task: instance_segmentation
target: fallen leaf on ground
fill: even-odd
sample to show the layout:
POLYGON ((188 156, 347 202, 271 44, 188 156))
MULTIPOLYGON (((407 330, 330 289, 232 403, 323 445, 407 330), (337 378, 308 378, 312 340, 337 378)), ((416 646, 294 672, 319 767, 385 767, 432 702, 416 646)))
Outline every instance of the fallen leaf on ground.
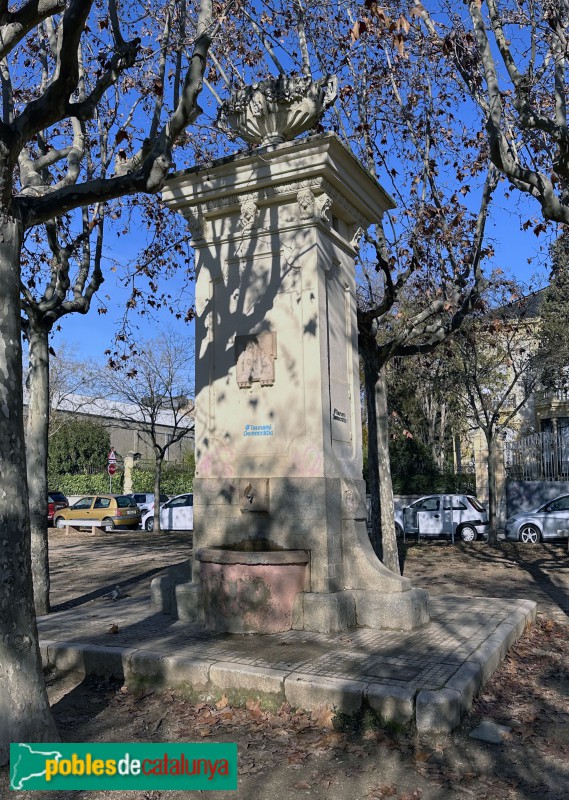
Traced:
POLYGON ((394 797, 397 793, 397 787, 394 785, 379 785, 381 786, 372 787, 366 795, 367 800, 373 800, 374 798, 378 798, 382 800, 384 798, 394 797))
POLYGON ((335 717, 335 712, 328 708, 323 708, 312 711, 311 718, 317 725, 328 728, 333 728, 333 721, 335 717))
POLYGON ((253 717, 257 718, 262 717, 263 713, 261 709, 259 700, 254 700, 250 698, 246 702, 246 707, 253 717))
POLYGON ((345 740, 344 734, 337 732, 331 732, 319 738, 315 744, 321 748, 327 748, 343 744, 345 740))

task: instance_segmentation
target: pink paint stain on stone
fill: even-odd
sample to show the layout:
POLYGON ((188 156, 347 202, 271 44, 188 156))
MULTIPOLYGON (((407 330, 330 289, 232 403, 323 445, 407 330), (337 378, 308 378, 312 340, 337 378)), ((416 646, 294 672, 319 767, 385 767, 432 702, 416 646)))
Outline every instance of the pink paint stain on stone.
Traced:
POLYGON ((236 633, 272 633, 292 629, 292 610, 296 595, 307 588, 309 554, 302 550, 249 552, 211 548, 205 548, 196 552, 196 559, 200 564, 200 573, 204 599, 205 624, 209 630, 236 633))

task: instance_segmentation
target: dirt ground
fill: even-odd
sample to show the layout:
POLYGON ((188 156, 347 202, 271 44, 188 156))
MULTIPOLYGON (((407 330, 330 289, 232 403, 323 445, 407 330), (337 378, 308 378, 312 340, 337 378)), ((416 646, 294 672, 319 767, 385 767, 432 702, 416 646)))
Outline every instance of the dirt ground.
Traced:
MULTIPOLYGON (((125 686, 99 679, 74 680, 64 676, 47 676, 54 714, 64 742, 102 742, 237 741, 239 756, 239 787, 235 795, 244 800, 296 800, 301 797, 336 800, 457 800, 461 798, 568 800, 569 794, 569 556, 565 545, 520 545, 501 542, 497 547, 432 542, 407 545, 402 553, 404 574, 434 595, 525 597, 538 601, 538 620, 515 646, 485 688, 459 730, 447 735, 422 737, 411 731, 397 733, 379 729, 361 720, 347 728, 329 712, 302 714, 284 706, 276 713, 268 713, 251 701, 246 708, 232 708, 224 702, 194 705, 173 694, 140 696, 125 686), (486 744, 468 735, 485 718, 512 728, 502 744, 486 744)), ((60 608, 92 602, 94 596, 119 582, 132 594, 147 591, 150 579, 164 564, 185 558, 189 539, 179 534, 163 535, 158 543, 145 534, 119 535, 92 543, 96 557, 86 566, 83 544, 57 534, 52 540, 53 603, 60 608)), ((104 800, 110 796, 126 800, 181 800, 198 792, 152 791, 148 792, 45 792, 45 800, 61 800, 73 796, 85 800, 104 800)), ((9 792, 6 771, 0 775, 0 797, 42 799, 43 792, 9 792)), ((228 793, 208 792, 212 799, 228 793)))

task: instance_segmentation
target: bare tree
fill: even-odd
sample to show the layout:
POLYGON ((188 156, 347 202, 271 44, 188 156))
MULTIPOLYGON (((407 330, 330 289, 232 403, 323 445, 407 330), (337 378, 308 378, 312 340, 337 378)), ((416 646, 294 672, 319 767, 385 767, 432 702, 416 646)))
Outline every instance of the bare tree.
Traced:
POLYGON ((71 313, 87 313, 94 295, 104 281, 101 267, 104 213, 100 211, 95 221, 89 220, 87 209, 82 209, 83 234, 79 237, 80 257, 79 269, 72 284, 70 278, 70 265, 75 247, 62 245, 59 240, 57 226, 53 220, 45 224, 46 238, 51 250, 50 270, 46 286, 36 295, 33 289, 37 284, 37 280, 22 281, 21 289, 24 318, 22 326, 29 342, 29 359, 27 385, 29 398, 26 436, 27 450, 27 469, 31 533, 31 560, 36 614, 49 613, 49 568, 47 530, 47 450, 51 402, 49 367, 50 363, 49 335, 54 325, 64 316, 71 313), (92 254, 90 232, 96 228, 96 240, 92 254))
POLYGON ((517 416, 534 390, 539 380, 538 342, 535 329, 536 310, 532 295, 505 303, 508 294, 519 296, 515 287, 505 288, 488 298, 488 306, 466 322, 452 340, 446 370, 446 379, 454 395, 459 399, 472 425, 483 432, 488 450, 488 470, 490 542, 495 544, 497 540, 497 470, 498 448, 503 434, 510 430, 517 416))
MULTIPOLYGON (((521 3, 516 0, 485 0, 470 0, 463 4, 467 15, 455 13, 455 5, 447 4, 446 14, 431 14, 431 3, 416 3, 411 13, 423 22, 434 48, 456 66, 456 79, 460 81, 482 117, 492 161, 513 187, 537 199, 544 219, 569 224, 569 129, 567 115, 567 80, 569 20, 569 0, 521 3)), ((535 224, 536 233, 543 229, 543 222, 535 224)))
MULTIPOLYGON (((499 172, 489 164, 487 148, 463 125, 455 110, 464 104, 452 81, 454 68, 441 55, 434 61, 431 46, 400 2, 383 7, 367 2, 366 17, 355 16, 351 40, 336 41, 351 79, 341 92, 342 106, 337 125, 373 175, 386 175, 398 207, 367 235, 361 251, 362 277, 358 299, 359 344, 363 367, 368 427, 368 476, 371 501, 372 540, 388 569, 399 572, 389 454, 388 409, 384 369, 391 359, 429 352, 446 339, 476 306, 485 283, 482 265, 492 251, 485 240, 486 224, 499 172)), ((331 68, 329 50, 319 50, 324 68, 331 68)), ((322 26, 333 24, 322 19, 322 26)))
POLYGON ((160 532, 160 506, 158 499, 161 493, 161 475, 163 463, 170 447, 179 442, 193 430, 194 394, 192 371, 194 362, 192 346, 189 341, 181 341, 165 331, 160 337, 141 343, 137 355, 131 355, 126 364, 115 363, 98 378, 98 385, 108 398, 118 400, 125 404, 120 407, 123 418, 131 421, 151 445, 155 456, 154 505, 154 531, 160 532), (170 429, 166 436, 162 429, 166 424, 170 429))
POLYGON ((63 340, 50 355, 49 392, 49 405, 50 409, 49 430, 48 434, 50 440, 57 435, 62 420, 70 415, 79 415, 84 407, 96 397, 90 365, 78 355, 78 350, 63 340), (65 416, 57 412, 64 412, 65 416))
POLYGON ((201 90, 207 55, 216 28, 211 0, 201 0, 193 32, 187 34, 183 45, 171 43, 169 22, 180 7, 175 0, 140 8, 140 16, 121 9, 111 0, 105 8, 87 0, 49 0, 39 3, 29 1, 10 11, 6 2, 0 3, 0 78, 3 100, 0 125, 0 284, 3 293, 0 305, 0 473, 3 488, 0 504, 0 585, 0 661, 2 668, 0 711, 0 763, 7 761, 9 741, 53 741, 57 737, 44 688, 34 611, 30 563, 30 527, 23 419, 20 297, 23 244, 26 231, 80 209, 139 192, 154 193, 160 190, 171 168, 173 149, 200 112, 197 100, 201 90), (107 114, 115 115, 115 137, 129 145, 118 153, 113 175, 92 177, 84 166, 88 154, 82 146, 82 131, 107 114), (150 98, 146 85, 151 80, 151 99, 164 92, 160 58, 185 52, 189 48, 188 67, 182 78, 182 57, 173 70, 180 78, 178 99, 170 113, 163 102, 153 111, 139 145, 128 129, 145 125, 144 103, 150 98), (119 97, 137 95, 141 98, 140 112, 129 119, 119 112, 119 97), (164 24, 158 32, 155 25, 161 13, 164 24), (49 135, 49 148, 39 144, 49 135), (159 55, 155 66, 151 62, 154 53, 159 55))

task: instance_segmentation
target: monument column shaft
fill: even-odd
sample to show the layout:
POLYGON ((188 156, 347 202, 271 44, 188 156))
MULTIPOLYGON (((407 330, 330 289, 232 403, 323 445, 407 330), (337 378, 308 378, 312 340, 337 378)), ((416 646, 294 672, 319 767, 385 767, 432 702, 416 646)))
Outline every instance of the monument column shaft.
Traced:
MULTIPOLYGON (((173 177, 164 193, 165 203, 184 214, 190 226, 196 251, 196 475, 194 489, 194 546, 309 551, 310 565, 307 593, 327 595, 330 609, 344 590, 406 591, 408 582, 388 572, 376 559, 366 533, 365 485, 362 476, 362 454, 354 256, 359 236, 394 203, 332 133, 238 155, 173 177)), ((310 616, 308 600, 303 613, 310 616)))
MULTIPOLYGON (((196 315, 196 474, 198 478, 244 475, 251 477, 340 477, 361 478, 361 433, 353 256, 323 240, 326 234, 316 222, 306 222, 289 232, 267 230, 241 240, 216 241, 216 247, 200 247, 197 252, 196 315), (246 265, 238 254, 242 250, 254 253, 253 265, 246 265), (299 240, 303 243, 299 253, 293 258, 299 240)), ((228 220, 237 227, 238 219, 228 220)), ((260 225, 265 214, 260 210, 260 225)))

